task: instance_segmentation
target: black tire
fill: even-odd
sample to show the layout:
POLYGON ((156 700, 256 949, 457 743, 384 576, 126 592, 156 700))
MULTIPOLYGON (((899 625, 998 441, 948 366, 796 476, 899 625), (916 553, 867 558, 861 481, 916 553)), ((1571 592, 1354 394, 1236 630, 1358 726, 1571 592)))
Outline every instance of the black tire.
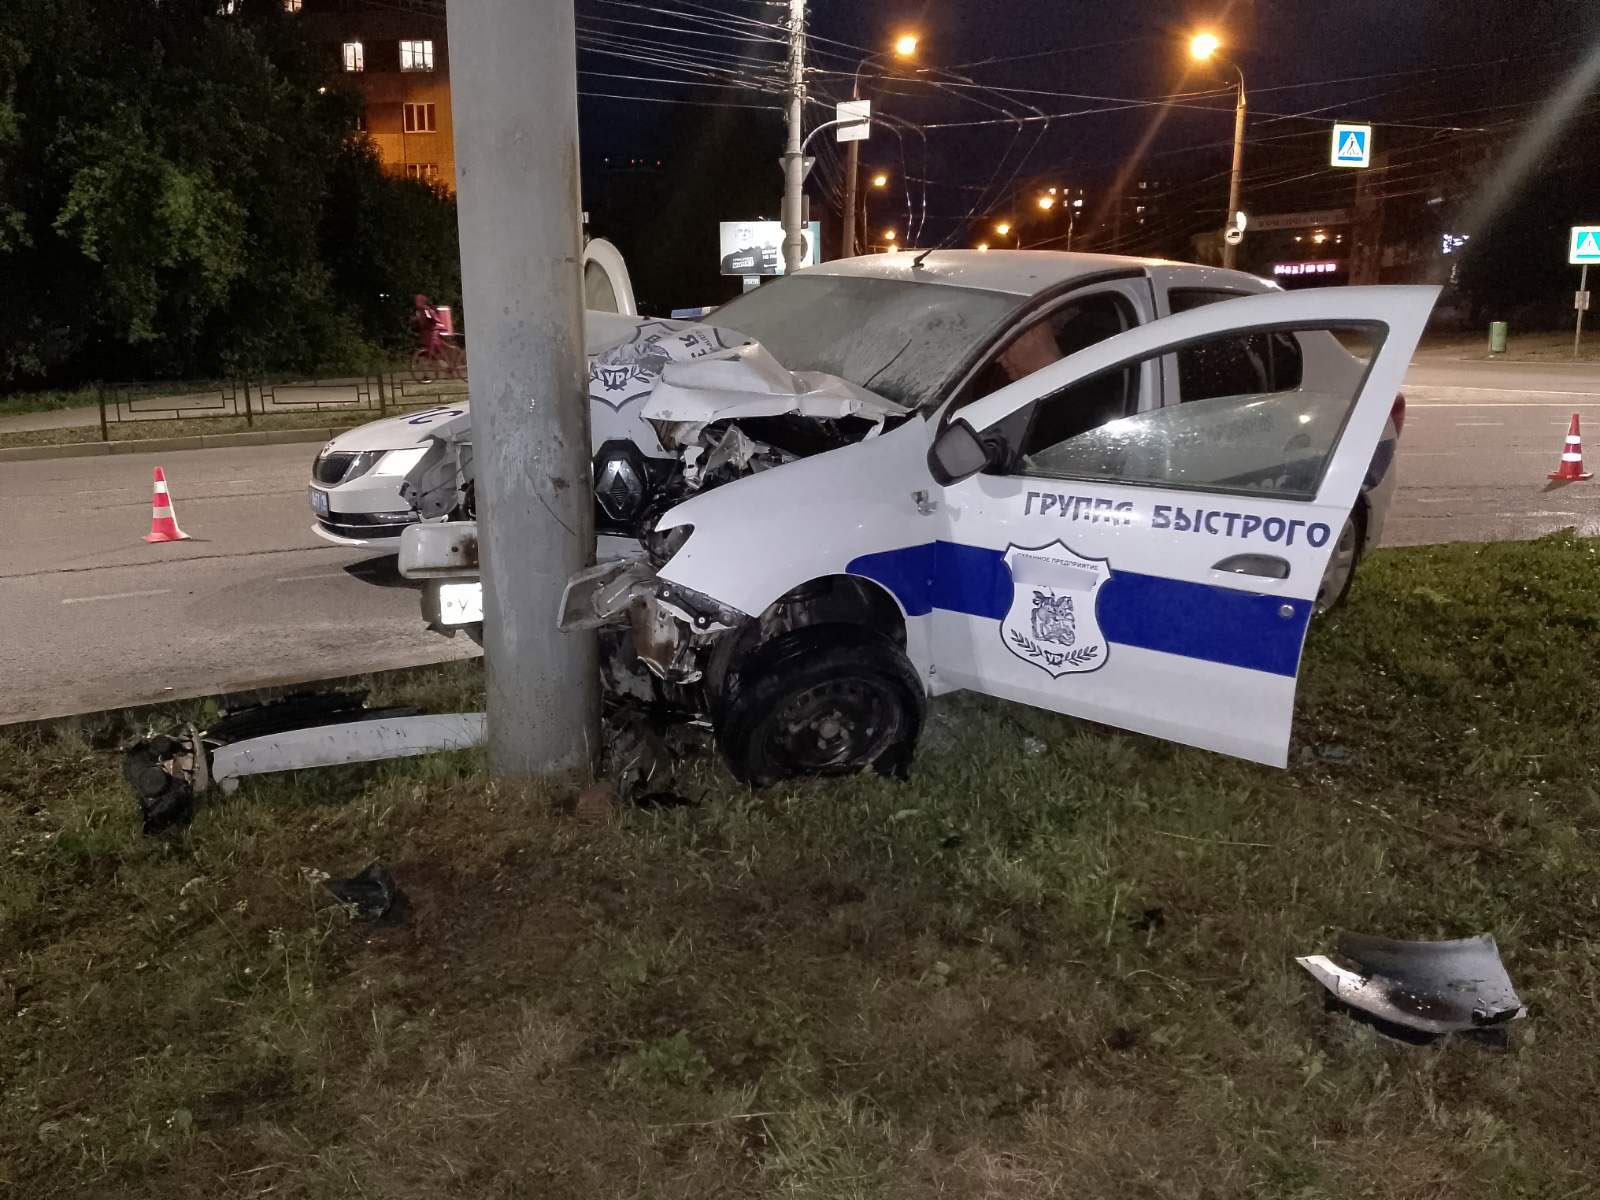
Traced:
POLYGON ((797 630, 759 647, 729 675, 717 713, 716 728, 719 747, 737 778, 757 788, 797 776, 848 774, 870 769, 902 775, 908 767, 925 715, 927 693, 905 653, 885 637, 863 627, 829 623, 797 630))
POLYGON ((1315 615, 1323 615, 1342 605, 1348 595, 1363 554, 1368 521, 1366 500, 1359 499, 1340 531, 1334 547, 1314 605, 1315 615), (1345 550, 1347 539, 1351 539, 1347 569, 1340 569, 1341 556, 1345 550))

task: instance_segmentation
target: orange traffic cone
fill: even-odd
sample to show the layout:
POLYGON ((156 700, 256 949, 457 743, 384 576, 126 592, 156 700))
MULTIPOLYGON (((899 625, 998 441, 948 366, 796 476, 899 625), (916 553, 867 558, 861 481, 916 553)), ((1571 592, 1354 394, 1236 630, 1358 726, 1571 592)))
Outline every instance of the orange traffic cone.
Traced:
POLYGON ((159 543, 183 540, 189 540, 189 536, 180 529, 177 524, 163 469, 158 466, 154 472, 154 488, 151 532, 142 539, 149 543, 159 543))
POLYGON ((1581 444, 1579 415, 1575 412, 1572 417, 1557 470, 1548 475, 1549 480, 1568 481, 1586 480, 1592 478, 1592 473, 1584 471, 1581 444))

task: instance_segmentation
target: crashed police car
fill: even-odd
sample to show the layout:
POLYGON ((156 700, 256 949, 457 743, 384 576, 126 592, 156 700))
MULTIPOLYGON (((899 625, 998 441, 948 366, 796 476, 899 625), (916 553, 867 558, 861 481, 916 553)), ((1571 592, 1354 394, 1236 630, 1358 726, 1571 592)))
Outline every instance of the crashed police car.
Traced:
MULTIPOLYGON (((1437 293, 1425 287, 1338 288, 1286 293, 1236 271, 1107 256, 954 251, 848 260, 805 270, 735 301, 696 327, 657 322, 599 353, 591 331, 591 385, 651 430, 645 446, 602 448, 595 461, 597 498, 629 512, 640 552, 603 561, 569 581, 561 624, 605 633, 608 685, 708 716, 731 767, 748 782, 907 764, 930 696, 969 689, 1269 764, 1285 764, 1300 654, 1312 613, 1342 597, 1361 553, 1376 541, 1394 484, 1393 454, 1404 411, 1397 389, 1437 293)), ((474 552, 470 431, 461 421, 406 481, 423 517, 402 539, 401 571, 426 581, 424 612, 437 628, 469 627, 483 618, 474 552)))

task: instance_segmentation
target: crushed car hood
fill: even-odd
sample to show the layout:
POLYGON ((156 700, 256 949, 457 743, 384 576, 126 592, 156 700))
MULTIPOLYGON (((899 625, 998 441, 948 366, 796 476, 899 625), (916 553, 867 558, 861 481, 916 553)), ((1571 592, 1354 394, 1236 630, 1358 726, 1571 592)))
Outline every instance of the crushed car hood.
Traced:
MULTIPOLYGON (((875 431, 888 418, 904 415, 907 409, 835 375, 786 369, 767 350, 744 335, 710 325, 591 312, 586 314, 585 347, 589 362, 588 388, 594 446, 619 437, 632 440, 648 454, 664 454, 652 421, 699 427, 721 421, 789 416, 815 420, 862 419, 875 431)), ((334 451, 398 450, 424 444, 431 440, 470 441, 470 408, 464 399, 453 404, 401 413, 339 434, 324 449, 334 451)))
POLYGON ((788 370, 758 343, 750 342, 713 356, 668 364, 644 407, 642 416, 650 420, 699 424, 736 419, 793 415, 818 419, 861 418, 881 424, 887 418, 906 415, 906 408, 837 376, 824 373, 788 370))

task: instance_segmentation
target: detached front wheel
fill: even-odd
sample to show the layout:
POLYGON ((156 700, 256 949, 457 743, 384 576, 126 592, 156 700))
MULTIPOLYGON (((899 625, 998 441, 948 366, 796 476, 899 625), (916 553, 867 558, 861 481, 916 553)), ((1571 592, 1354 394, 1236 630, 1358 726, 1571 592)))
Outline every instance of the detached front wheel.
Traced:
POLYGON ((791 632, 761 647, 735 671, 724 693, 717 723, 718 744, 736 776, 757 787, 795 776, 847 774, 873 768, 888 773, 906 768, 926 713, 926 693, 907 656, 890 640, 867 629, 846 625, 820 625, 791 632))

